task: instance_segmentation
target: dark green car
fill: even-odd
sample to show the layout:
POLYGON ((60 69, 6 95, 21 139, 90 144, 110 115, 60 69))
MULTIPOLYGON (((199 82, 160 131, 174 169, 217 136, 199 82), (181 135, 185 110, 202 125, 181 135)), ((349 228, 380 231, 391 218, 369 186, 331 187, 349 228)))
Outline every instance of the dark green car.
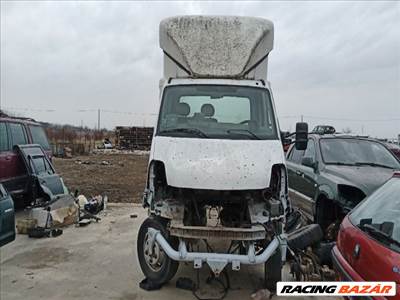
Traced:
POLYGON ((15 217, 14 206, 13 201, 11 197, 0 183, 0 247, 14 240, 15 238, 15 217))
POLYGON ((324 229, 335 222, 340 221, 353 207, 379 187, 390 178, 395 170, 400 170, 400 161, 380 142, 373 139, 351 136, 310 134, 306 150, 297 150, 293 145, 289 150, 287 156, 287 162, 289 181, 289 192, 293 205, 298 207, 313 221, 319 224, 324 229))

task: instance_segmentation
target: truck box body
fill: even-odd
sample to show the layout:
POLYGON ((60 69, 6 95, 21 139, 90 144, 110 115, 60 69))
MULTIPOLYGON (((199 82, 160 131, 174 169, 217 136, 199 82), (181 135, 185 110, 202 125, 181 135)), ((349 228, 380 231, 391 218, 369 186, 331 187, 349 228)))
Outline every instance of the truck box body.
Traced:
POLYGON ((173 78, 218 78, 266 80, 268 55, 273 47, 273 23, 265 19, 250 17, 218 16, 181 16, 165 19, 160 24, 160 46, 164 53, 164 79, 173 78))

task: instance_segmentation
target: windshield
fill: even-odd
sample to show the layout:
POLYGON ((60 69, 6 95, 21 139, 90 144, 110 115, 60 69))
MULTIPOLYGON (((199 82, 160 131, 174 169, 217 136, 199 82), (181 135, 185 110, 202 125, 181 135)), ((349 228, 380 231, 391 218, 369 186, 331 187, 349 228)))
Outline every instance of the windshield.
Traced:
POLYGON ((278 139, 273 110, 270 97, 268 90, 260 88, 231 86, 207 85, 181 85, 175 86, 167 87, 164 92, 160 114, 157 134, 167 136, 206 138, 241 139, 278 139))
POLYGON ((364 230, 368 234, 386 244, 391 248, 399 252, 400 252, 400 178, 392 178, 384 185, 377 190, 363 202, 355 208, 349 217, 353 225, 360 227, 360 229, 369 228, 368 230, 364 230), (379 231, 381 235, 374 234, 374 231, 379 231), (385 234, 388 238, 381 239, 385 234))
POLYGON ((326 164, 337 164, 360 165, 368 165, 385 167, 395 169, 400 169, 400 164, 390 151, 384 146, 377 142, 366 140, 341 138, 326 138, 320 140, 320 146, 323 159, 326 164))

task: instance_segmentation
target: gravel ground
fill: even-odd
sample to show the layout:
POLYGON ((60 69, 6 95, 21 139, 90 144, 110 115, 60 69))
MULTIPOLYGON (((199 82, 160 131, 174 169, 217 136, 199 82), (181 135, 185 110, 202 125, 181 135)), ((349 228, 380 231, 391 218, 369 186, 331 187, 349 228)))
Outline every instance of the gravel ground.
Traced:
MULTIPOLYGON (((139 288, 139 282, 144 278, 138 263, 136 251, 137 234, 139 227, 148 214, 139 205, 125 204, 110 204, 106 212, 100 212, 101 221, 84 227, 69 226, 61 236, 53 238, 32 239, 25 235, 18 235, 15 241, 2 247, 0 253, 0 300, 41 299, 75 299, 96 300, 101 299, 124 300, 139 300, 143 299, 162 300, 171 299, 178 300, 195 299, 191 292, 175 288, 176 280, 180 277, 188 277, 195 280, 196 276, 192 264, 181 263, 178 272, 171 282, 164 286, 160 290, 148 292, 139 288), (131 219, 132 213, 138 216, 131 219)), ((240 272, 234 272, 228 266, 231 287, 225 299, 230 300, 251 300, 251 294, 262 286, 263 272, 263 266, 242 266, 240 272)), ((219 295, 220 286, 206 285, 205 280, 209 274, 208 267, 204 266, 200 271, 202 297, 215 297, 219 295)), ((286 267, 283 276, 285 280, 292 280, 286 267)), ((321 297, 297 297, 297 299, 324 299, 321 297)), ((16 218, 24 217, 25 212, 19 211, 16 218)), ((330 300, 339 299, 334 297, 326 297, 330 300)), ((292 297, 278 299, 294 299, 292 297)))
POLYGON ((72 191, 78 189, 80 193, 88 197, 100 194, 105 194, 109 197, 109 202, 121 203, 140 203, 146 180, 148 157, 146 154, 94 154, 86 156, 77 156, 70 159, 54 158, 53 160, 56 170, 62 177, 67 187, 72 191))

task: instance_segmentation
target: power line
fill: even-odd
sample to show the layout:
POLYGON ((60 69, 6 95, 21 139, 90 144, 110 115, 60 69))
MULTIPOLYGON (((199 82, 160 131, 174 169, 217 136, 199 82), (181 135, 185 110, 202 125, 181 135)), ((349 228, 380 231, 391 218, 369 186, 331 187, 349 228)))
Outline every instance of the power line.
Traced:
POLYGON ((360 119, 340 118, 336 118, 319 116, 303 115, 292 115, 290 116, 278 116, 278 118, 286 118, 301 119, 301 117, 310 119, 314 119, 332 121, 341 121, 360 122, 387 122, 400 121, 400 118, 396 118, 378 119, 360 119))
POLYGON ((336 118, 312 116, 304 115, 305 118, 317 119, 326 120, 346 121, 363 122, 385 122, 400 121, 400 118, 396 118, 378 119, 359 119, 341 118, 336 118))
MULTIPOLYGON (((337 121, 360 122, 389 122, 400 121, 400 118, 373 119, 360 119, 344 118, 328 117, 324 116, 302 115, 282 115, 284 116, 277 116, 282 119, 310 119, 332 121, 337 121)), ((69 110, 72 112, 78 112, 82 113, 89 112, 97 112, 100 110, 101 113, 107 113, 122 114, 130 115, 153 116, 157 116, 157 113, 146 113, 127 111, 120 111, 105 109, 76 109, 74 110, 69 110)), ((25 111, 42 112, 46 112, 50 113, 60 111, 64 112, 67 110, 53 109, 45 109, 29 108, 7 107, 3 107, 4 110, 15 111, 25 111)))
POLYGON ((103 109, 78 109, 74 110, 46 109, 42 109, 28 108, 8 107, 3 107, 4 110, 13 111, 22 111, 43 112, 66 112, 66 111, 83 113, 90 112, 97 112, 100 110, 101 113, 111 113, 118 114, 137 115, 157 116, 159 114, 153 113, 137 112, 123 111, 119 111, 103 109))

